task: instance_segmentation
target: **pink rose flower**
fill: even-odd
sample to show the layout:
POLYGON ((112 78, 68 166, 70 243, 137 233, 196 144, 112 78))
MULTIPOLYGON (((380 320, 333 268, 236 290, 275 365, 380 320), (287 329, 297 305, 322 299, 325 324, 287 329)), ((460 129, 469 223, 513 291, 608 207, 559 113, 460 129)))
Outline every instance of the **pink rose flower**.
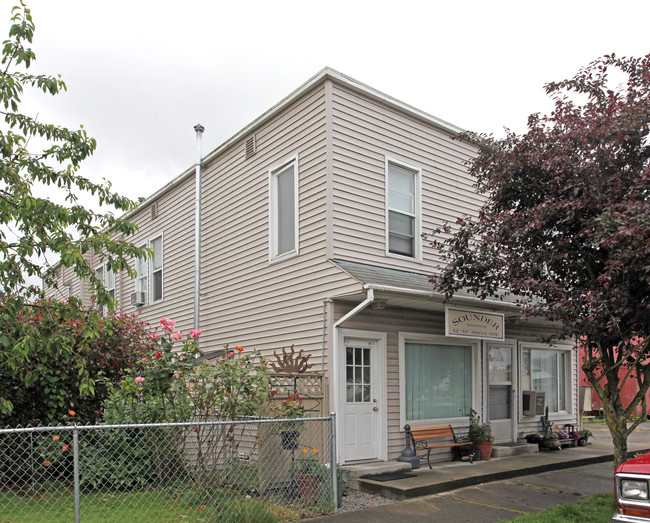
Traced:
POLYGON ((179 332, 173 332, 175 333, 171 334, 172 339, 178 341, 182 339, 182 334, 179 332))
POLYGON ((202 332, 202 331, 197 329, 195 330, 191 330, 190 332, 190 336, 194 339, 198 339, 202 332))
POLYGON ((137 383, 141 383, 144 382, 145 378, 140 376, 139 376, 135 378, 135 382, 137 383))

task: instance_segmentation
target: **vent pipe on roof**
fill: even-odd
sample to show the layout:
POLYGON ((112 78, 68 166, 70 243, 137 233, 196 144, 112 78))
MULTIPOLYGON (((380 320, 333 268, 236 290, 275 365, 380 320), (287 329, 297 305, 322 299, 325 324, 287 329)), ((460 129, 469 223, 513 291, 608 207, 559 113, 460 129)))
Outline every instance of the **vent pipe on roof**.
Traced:
POLYGON ((200 300, 200 275, 201 235, 201 148, 202 134, 205 128, 200 124, 193 126, 196 133, 196 155, 195 182, 195 278, 194 301, 194 329, 199 330, 200 300))

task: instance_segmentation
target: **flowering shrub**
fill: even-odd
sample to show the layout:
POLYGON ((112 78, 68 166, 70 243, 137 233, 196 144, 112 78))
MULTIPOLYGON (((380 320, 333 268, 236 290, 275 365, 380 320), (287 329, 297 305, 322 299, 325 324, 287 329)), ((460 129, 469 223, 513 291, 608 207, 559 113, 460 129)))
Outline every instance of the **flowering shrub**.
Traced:
POLYGON ((134 315, 129 315, 119 312, 103 315, 99 310, 82 308, 80 302, 72 298, 65 302, 49 299, 26 304, 16 298, 6 297, 0 300, 0 308, 3 313, 0 317, 0 425, 58 424, 62 422, 93 423, 101 418, 102 405, 110 390, 111 384, 119 382, 126 369, 130 369, 152 346, 147 324, 134 315))
POLYGON ((243 347, 225 348, 223 355, 213 363, 201 359, 202 354, 196 342, 202 331, 194 329, 184 337, 181 332, 177 331, 173 320, 162 318, 160 322, 162 332, 150 334, 152 345, 149 353, 141 358, 126 374, 119 387, 114 390, 107 404, 106 420, 112 423, 135 422, 141 423, 148 422, 230 419, 258 414, 268 399, 267 372, 256 351, 245 351, 243 347))

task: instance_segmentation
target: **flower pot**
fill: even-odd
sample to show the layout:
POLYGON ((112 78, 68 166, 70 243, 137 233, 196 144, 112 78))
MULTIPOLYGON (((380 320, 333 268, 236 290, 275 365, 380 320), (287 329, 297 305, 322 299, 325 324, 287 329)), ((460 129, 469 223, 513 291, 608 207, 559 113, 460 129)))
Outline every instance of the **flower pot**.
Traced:
POLYGON ((301 474, 297 473, 293 476, 297 485, 302 499, 305 503, 314 504, 320 499, 320 485, 324 483, 324 479, 319 475, 301 474))
POLYGON ((481 460, 489 460, 491 456, 492 451, 493 443, 492 441, 482 441, 474 444, 475 448, 480 452, 481 460))
POLYGON ((560 440, 556 439, 544 439, 540 444, 540 448, 545 448, 551 450, 560 450, 562 447, 560 440))
POLYGON ((294 450, 298 448, 298 439, 300 432, 295 430, 290 430, 286 431, 280 431, 281 443, 283 450, 294 450))
POLYGON ((578 441, 578 446, 586 446, 588 443, 588 437, 580 437, 580 439, 578 441))

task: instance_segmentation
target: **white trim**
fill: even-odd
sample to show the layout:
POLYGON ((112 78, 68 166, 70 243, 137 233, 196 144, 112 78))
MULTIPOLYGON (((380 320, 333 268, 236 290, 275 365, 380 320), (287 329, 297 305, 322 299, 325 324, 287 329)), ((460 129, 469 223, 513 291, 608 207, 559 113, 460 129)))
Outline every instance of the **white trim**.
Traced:
POLYGON ((400 431, 407 423, 413 427, 436 425, 468 425, 468 416, 460 416, 452 418, 429 420, 406 420, 405 391, 405 342, 418 342, 431 344, 469 346, 472 350, 472 391, 471 396, 472 408, 480 412, 481 394, 478 378, 480 374, 479 370, 480 360, 480 340, 463 339, 419 333, 398 332, 399 385, 399 403, 400 431))
MULTIPOLYGON (((385 187, 385 252, 386 256, 403 260, 412 260, 422 262, 422 204, 421 200, 422 188, 422 169, 385 155, 384 169, 385 187), (412 217, 414 218, 414 251, 413 256, 410 256, 389 252, 389 210, 389 178, 388 174, 389 170, 389 163, 413 172, 415 177, 414 184, 414 213, 412 217)), ((409 216, 411 214, 398 210, 393 211, 409 216)))
MULTIPOLYGON (((575 353, 573 344, 564 344, 550 345, 541 343, 520 341, 518 345, 519 358, 522 359, 523 351, 527 349, 540 350, 550 350, 555 352, 562 351, 568 354, 566 361, 565 374, 565 409, 555 412, 549 412, 549 420, 569 420, 575 417, 576 414, 572 410, 575 403, 575 395, 572 370, 574 363, 574 355, 575 353)), ((523 416, 520 407, 517 416, 518 422, 526 422, 539 416, 523 416)), ((519 388, 518 395, 521 391, 522 375, 522 367, 520 359, 518 362, 519 366, 518 374, 519 388)), ((532 358, 530 363, 532 367, 532 358)))
MULTIPOLYGON (((338 328, 338 326, 335 330, 334 343, 334 356, 333 360, 334 370, 332 377, 333 394, 338 420, 336 424, 336 435, 337 441, 343 442, 344 430, 344 417, 345 399, 340 390, 344 379, 340 374, 338 367, 341 363, 339 351, 345 346, 345 338, 380 342, 377 348, 379 352, 379 382, 381 386, 380 396, 380 418, 379 422, 380 432, 378 446, 378 460, 388 461, 388 420, 387 411, 388 407, 387 384, 387 333, 385 332, 338 328)), ((337 445, 337 461, 342 462, 343 456, 342 445, 337 445)))
POLYGON ((280 261, 294 257, 299 255, 299 177, 298 164, 299 157, 296 155, 269 169, 269 187, 268 191, 269 205, 269 262, 271 263, 280 261), (291 165, 293 169, 294 199, 294 249, 283 253, 278 253, 278 233, 277 186, 277 175, 286 171, 291 165))

